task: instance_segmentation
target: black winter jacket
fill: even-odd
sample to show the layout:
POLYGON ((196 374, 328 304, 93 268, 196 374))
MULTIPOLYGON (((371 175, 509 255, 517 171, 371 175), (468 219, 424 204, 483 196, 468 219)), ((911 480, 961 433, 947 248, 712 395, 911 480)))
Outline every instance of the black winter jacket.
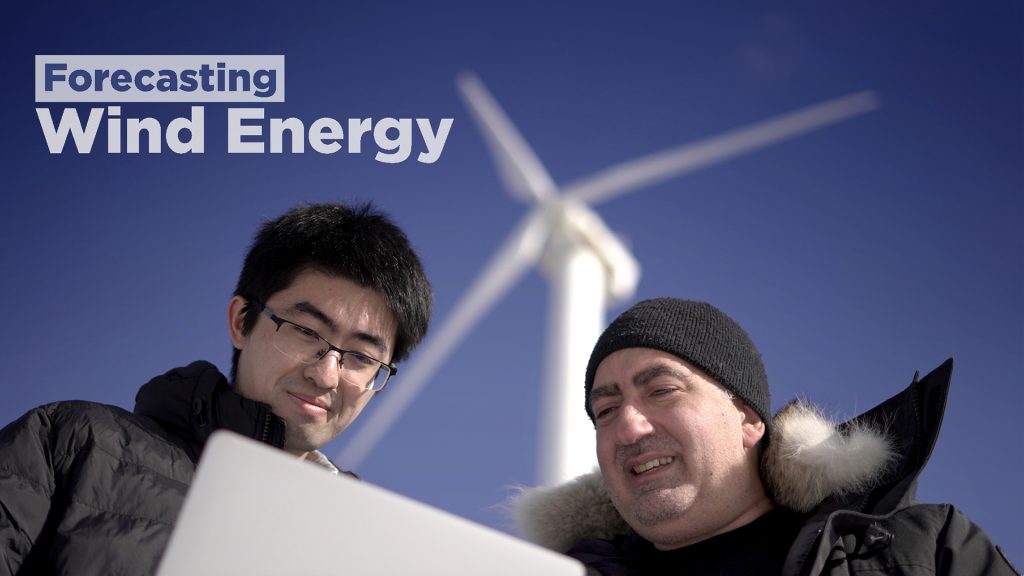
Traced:
MULTIPOLYGON (((782 572, 784 576, 871 574, 1015 574, 1013 567, 986 535, 962 513, 949 504, 922 504, 915 499, 916 482, 934 447, 942 421, 952 369, 951 359, 920 381, 916 375, 907 389, 852 421, 836 425, 826 420, 814 407, 802 402, 792 403, 773 417, 773 437, 761 463, 770 497, 779 505, 802 515, 803 525, 789 549, 782 572)), ((589 574, 634 575, 638 537, 621 518, 611 503, 598 471, 560 486, 529 490, 519 497, 517 511, 521 530, 529 540, 574 556, 588 565, 589 574)), ((729 554, 742 554, 740 548, 729 554)))
POLYGON ((243 398, 232 391, 223 375, 210 363, 200 361, 152 379, 138 391, 134 414, 113 406, 79 401, 58 402, 37 408, 0 430, 0 576, 33 574, 135 576, 154 573, 174 525, 207 437, 216 429, 228 429, 278 447, 283 446, 284 424, 267 405, 243 398))

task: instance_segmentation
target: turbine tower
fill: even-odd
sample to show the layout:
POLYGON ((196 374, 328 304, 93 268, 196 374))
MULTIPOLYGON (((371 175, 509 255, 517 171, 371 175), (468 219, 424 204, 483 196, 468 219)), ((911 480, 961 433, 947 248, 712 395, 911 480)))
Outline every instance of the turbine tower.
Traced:
POLYGON ((392 389, 336 458, 347 467, 357 467, 379 441, 468 332, 531 267, 540 265, 551 285, 550 297, 538 468, 538 482, 550 486, 591 471, 596 464, 593 428, 582 407, 582 383, 590 351, 605 326, 607 308, 633 298, 641 272, 635 258, 590 206, 627 193, 829 125, 875 109, 878 104, 874 93, 862 92, 814 105, 712 138, 615 165, 559 189, 541 162, 478 78, 468 72, 457 79, 459 90, 490 148, 503 183, 512 195, 533 205, 496 252, 437 331, 425 341, 409 371, 403 371, 402 384, 392 389))

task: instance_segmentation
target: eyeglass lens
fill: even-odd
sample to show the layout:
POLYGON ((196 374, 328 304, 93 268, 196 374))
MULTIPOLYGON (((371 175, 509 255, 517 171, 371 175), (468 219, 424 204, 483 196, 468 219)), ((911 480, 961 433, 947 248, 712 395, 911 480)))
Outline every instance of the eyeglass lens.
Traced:
MULTIPOLYGON (((274 346, 284 354, 306 364, 313 364, 322 359, 330 350, 329 345, 317 334, 312 330, 284 321, 274 335, 274 346)), ((345 351, 339 358, 340 365, 339 374, 343 379, 352 384, 374 390, 382 388, 388 379, 389 371, 381 362, 357 352, 345 351)))

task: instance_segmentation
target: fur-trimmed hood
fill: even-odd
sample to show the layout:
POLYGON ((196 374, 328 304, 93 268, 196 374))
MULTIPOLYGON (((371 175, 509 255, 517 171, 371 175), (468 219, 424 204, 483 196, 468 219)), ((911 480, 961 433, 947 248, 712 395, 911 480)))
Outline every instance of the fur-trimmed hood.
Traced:
MULTIPOLYGON (((857 501, 862 506, 894 508, 912 497, 917 476, 928 458, 940 427, 953 360, 949 360, 920 382, 916 373, 910 387, 864 414, 844 423, 833 422, 806 400, 793 401, 773 417, 773 438, 762 458, 762 473, 768 493, 776 503, 800 512, 809 513, 826 501, 841 502, 857 501)), ((525 489, 515 499, 512 506, 520 532, 526 539, 557 551, 565 551, 584 538, 610 539, 631 531, 612 504, 599 470, 557 486, 525 489)))

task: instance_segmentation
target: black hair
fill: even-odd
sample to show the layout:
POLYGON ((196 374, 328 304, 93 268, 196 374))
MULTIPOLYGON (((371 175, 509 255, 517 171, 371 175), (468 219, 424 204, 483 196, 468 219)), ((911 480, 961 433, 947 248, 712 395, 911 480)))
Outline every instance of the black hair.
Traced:
MULTIPOLYGON (((244 262, 234 294, 250 301, 267 302, 272 295, 289 287, 300 272, 310 269, 347 279, 381 294, 398 323, 392 363, 404 360, 426 335, 432 308, 432 290, 421 263, 404 232, 385 215, 368 203, 355 207, 334 203, 303 205, 265 223, 257 233, 244 262)), ((259 308, 246 303, 243 333, 250 334, 259 316, 259 308)), ((235 379, 240 351, 234 348, 231 375, 235 379)))

